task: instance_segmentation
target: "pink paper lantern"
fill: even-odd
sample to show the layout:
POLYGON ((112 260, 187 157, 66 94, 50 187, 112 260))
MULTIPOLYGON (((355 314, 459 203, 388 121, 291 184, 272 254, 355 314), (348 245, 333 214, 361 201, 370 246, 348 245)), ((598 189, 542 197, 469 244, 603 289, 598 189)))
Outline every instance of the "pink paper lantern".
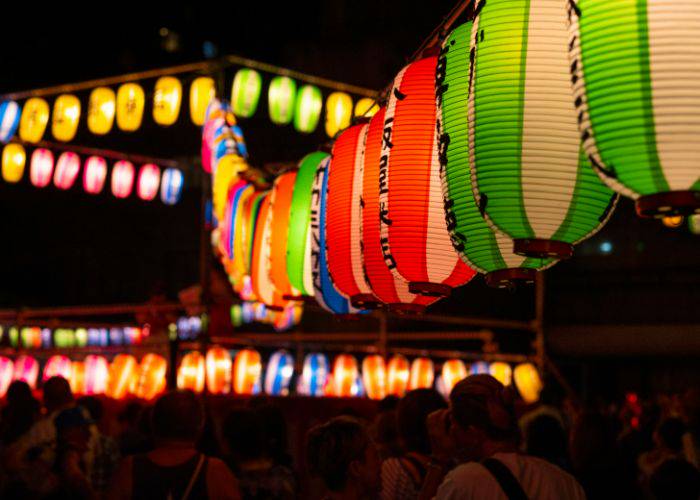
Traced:
POLYGON ((153 164, 146 164, 141 167, 139 173, 137 187, 137 194, 142 200, 149 201, 154 199, 158 193, 160 178, 160 171, 159 167, 153 164))
POLYGON ((64 190, 70 189, 73 185, 79 172, 80 164, 80 159, 78 155, 72 152, 64 152, 59 156, 54 173, 54 185, 58 188, 64 190))
POLYGON ((32 153, 30 165, 30 180, 33 185, 40 188, 46 186, 51 182, 54 166, 54 157, 51 151, 43 148, 38 148, 32 153))
POLYGON ((107 164, 104 158, 97 156, 91 156, 85 161, 83 176, 83 186, 85 191, 90 194, 99 194, 103 189, 107 173, 107 164))
POLYGON ((131 162, 122 160, 115 163, 113 167, 111 178, 111 187, 113 195, 118 198, 125 198, 130 195, 133 187, 135 172, 134 166, 131 162))
POLYGON ((11 359, 6 357, 0 356, 0 398, 5 397, 9 386, 13 379, 14 371, 14 365, 11 359))
POLYGON ((94 394, 101 394, 105 392, 108 378, 109 366, 105 357, 96 355, 88 355, 85 359, 85 394, 89 395, 94 394))
POLYGON ((15 359, 14 368, 14 380, 20 380, 26 382, 32 389, 36 389, 37 381, 39 373, 39 362, 34 358, 26 355, 22 355, 15 359))
POLYGON ((48 359, 44 368, 42 381, 45 382, 50 378, 54 376, 59 376, 69 380, 71 379, 72 369, 72 362, 68 357, 61 355, 54 355, 48 359))

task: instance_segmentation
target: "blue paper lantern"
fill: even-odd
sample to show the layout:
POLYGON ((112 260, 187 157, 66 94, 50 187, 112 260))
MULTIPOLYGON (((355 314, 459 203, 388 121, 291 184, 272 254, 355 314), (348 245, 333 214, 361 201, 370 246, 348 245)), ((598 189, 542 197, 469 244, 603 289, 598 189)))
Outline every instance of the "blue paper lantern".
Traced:
POLYGON ((329 363, 328 359, 324 354, 318 353, 311 353, 306 355, 304 361, 302 374, 299 380, 297 391, 300 394, 310 396, 323 396, 326 383, 329 373, 329 363))
POLYGON ((290 353, 283 350, 274 352, 269 360, 266 371, 264 387, 267 394, 275 396, 288 395, 290 382, 294 372, 294 359, 290 353))
POLYGON ((184 178, 183 174, 180 170, 173 168, 167 168, 162 173, 160 194, 162 202, 168 205, 173 205, 179 202, 181 195, 184 182, 184 178))
POLYGON ((15 134, 19 124, 21 113, 21 107, 14 101, 5 101, 0 104, 0 142, 5 143, 9 141, 15 134))

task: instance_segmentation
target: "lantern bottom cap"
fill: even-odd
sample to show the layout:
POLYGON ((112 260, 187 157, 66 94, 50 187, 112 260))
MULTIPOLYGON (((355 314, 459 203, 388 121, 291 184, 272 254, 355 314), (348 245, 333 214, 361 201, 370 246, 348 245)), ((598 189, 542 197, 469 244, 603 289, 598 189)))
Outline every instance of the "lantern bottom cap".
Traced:
POLYGON ((432 297, 449 297, 451 293, 451 287, 442 283, 420 282, 409 282, 409 292, 412 293, 432 297))
POLYGON ((514 247, 513 252, 518 255, 535 258, 548 258, 565 259, 570 258, 573 254, 573 245, 569 243, 555 240, 532 238, 527 238, 523 239, 513 239, 514 247))
POLYGON ((358 314, 335 314, 334 317, 338 322, 347 321, 353 321, 351 322, 357 321, 360 319, 358 314))
POLYGON ((690 215, 700 213, 700 191, 671 191, 667 192, 659 193, 639 197, 636 202, 636 208, 637 214, 641 217, 654 217, 659 218, 668 216, 683 215, 690 215))
POLYGON ((381 303, 373 294, 365 293, 359 293, 361 294, 356 294, 350 297, 351 303, 353 307, 363 309, 376 309, 380 307, 381 303))
POLYGON ((490 272, 485 275, 485 279, 488 286, 496 288, 507 288, 519 283, 530 284, 534 283, 535 277, 537 273, 536 269, 526 268, 508 268, 490 272))
POLYGON ((298 295, 285 294, 283 297, 284 300, 298 302, 303 302, 306 300, 304 296, 298 295))
POLYGON ((401 315, 415 315, 422 314, 425 310, 427 307, 421 304, 409 303, 392 303, 387 305, 389 312, 394 313, 401 315))

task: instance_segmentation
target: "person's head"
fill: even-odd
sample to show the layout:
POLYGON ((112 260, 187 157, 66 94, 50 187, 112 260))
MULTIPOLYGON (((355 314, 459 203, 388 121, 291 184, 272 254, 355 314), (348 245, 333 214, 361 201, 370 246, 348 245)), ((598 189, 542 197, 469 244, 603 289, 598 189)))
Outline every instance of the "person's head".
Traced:
POLYGON ((52 376, 43 385, 43 397, 44 405, 49 413, 71 404, 73 401, 73 395, 69 383, 65 378, 58 376, 52 376))
POLYGON ((248 408, 236 408, 231 411, 225 419, 223 425, 223 434, 231 455, 236 462, 242 462, 257 459, 267 455, 267 445, 264 431, 262 423, 255 410, 248 408))
POLYGON ((80 452, 85 452, 88 448, 88 444, 90 436, 90 426, 92 422, 87 416, 84 409, 80 406, 76 406, 60 411, 54 421, 56 432, 58 446, 62 449, 70 448, 80 452))
POLYGON ((450 412, 451 420, 450 431, 460 458, 464 460, 472 460, 486 458, 496 446, 516 446, 518 439, 518 429, 513 404, 513 395, 500 382, 490 375, 481 374, 470 376, 457 383, 450 394, 450 412))
POLYGON ((14 380, 8 387, 6 394, 7 405, 17 405, 22 404, 33 399, 33 397, 31 389, 27 382, 20 380, 14 380))
POLYGON ((697 500, 700 496, 700 472, 692 465, 684 460, 678 459, 672 459, 666 461, 659 466, 652 475, 650 479, 650 488, 654 497, 658 500, 697 500))
POLYGON ((375 447, 364 425, 353 417, 341 416, 332 419, 326 423, 315 427, 310 430, 307 437, 307 459, 311 471, 320 477, 328 489, 333 492, 354 491, 359 498, 370 498, 378 493, 380 489, 380 461, 375 447))
POLYGON ((90 415, 91 419, 95 422, 99 422, 101 420, 103 413, 103 405, 101 401, 97 397, 93 396, 83 396, 77 400, 77 404, 87 410, 90 415))
POLYGON ((567 454, 567 436, 559 420, 550 415, 542 414, 532 420, 528 425, 524 432, 525 436, 526 452, 530 455, 542 458, 561 466, 566 460, 567 454))
POLYGON ((426 425, 427 416, 433 412, 447 407, 447 403, 439 393, 433 389, 417 389, 408 392, 399 403, 397 411, 397 425, 399 435, 406 451, 417 452, 427 455, 431 453, 430 442, 426 425))
POLYGON ((674 452, 680 452, 683 447, 682 439, 683 435, 686 431, 686 427, 682 420, 675 418, 668 418, 661 422, 657 428, 655 434, 655 440, 657 444, 666 448, 674 452))
POLYGON ((397 409, 400 399, 395 395, 388 395, 378 402, 377 409, 379 413, 395 411, 397 409))
POLYGON ((170 391, 159 397, 152 409, 151 418, 151 425, 153 434, 156 440, 161 442, 170 441, 193 443, 197 440, 203 424, 203 410, 200 401, 192 391, 170 391))

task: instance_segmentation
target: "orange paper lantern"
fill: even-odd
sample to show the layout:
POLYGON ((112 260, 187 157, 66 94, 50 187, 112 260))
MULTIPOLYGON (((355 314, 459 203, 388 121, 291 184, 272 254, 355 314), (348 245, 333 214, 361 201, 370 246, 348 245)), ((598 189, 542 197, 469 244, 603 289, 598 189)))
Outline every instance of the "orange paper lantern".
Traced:
POLYGON ((259 352, 251 349, 245 349, 238 352, 235 357, 234 364, 234 372, 233 389, 236 394, 253 394, 259 391, 262 366, 259 352))
POLYGON ((166 383, 167 365, 166 359, 156 354, 150 353, 145 355, 140 364, 133 391, 134 395, 139 398, 149 400, 154 398, 165 390, 166 383))
POLYGON ((356 383, 359 373, 357 359, 353 356, 349 354, 341 354, 336 357, 333 367, 331 391, 333 395, 337 397, 349 397, 356 396, 356 383))
POLYGON ((467 377, 468 374, 466 366, 464 362, 458 359, 447 360, 443 365, 442 370, 442 377, 445 388, 446 394, 449 395, 453 388, 458 382, 467 377))
POLYGON ((292 197, 297 174, 296 169, 280 174, 275 180, 271 193, 270 202, 271 217, 270 252, 270 277, 275 291, 285 299, 290 300, 300 299, 300 292, 292 287, 288 279, 286 262, 287 254, 287 245, 292 197))
POLYGON ((395 355, 389 360, 387 370, 387 394, 399 397, 403 397, 407 391, 410 374, 410 366, 408 360, 402 355, 395 355))
POLYGON ((71 389, 74 394, 85 394, 86 370, 85 362, 79 361, 72 362, 71 376, 69 381, 71 389))
POLYGON ((434 373, 435 371, 433 363, 429 358, 420 357, 413 360, 411 366, 409 384, 409 390, 412 390, 422 388, 432 388, 434 381, 434 373))
POLYGON ((231 389, 232 363, 231 357, 228 351, 220 347, 212 347, 207 351, 206 358, 206 378, 207 390, 212 394, 228 394, 231 389))
POLYGON ((177 387, 181 390, 191 390, 197 393, 201 393, 204 389, 205 381, 205 360, 201 353, 193 351, 183 355, 178 371, 177 378, 177 387))
POLYGON ((366 394, 370 399, 381 400, 386 396, 386 369, 383 356, 378 355, 371 355, 364 358, 362 365, 362 377, 366 394))
POLYGON ((132 390, 132 385, 138 374, 138 362, 132 355, 124 354, 118 354, 112 361, 109 367, 108 380, 105 390, 105 395, 114 399, 124 399, 132 390))

